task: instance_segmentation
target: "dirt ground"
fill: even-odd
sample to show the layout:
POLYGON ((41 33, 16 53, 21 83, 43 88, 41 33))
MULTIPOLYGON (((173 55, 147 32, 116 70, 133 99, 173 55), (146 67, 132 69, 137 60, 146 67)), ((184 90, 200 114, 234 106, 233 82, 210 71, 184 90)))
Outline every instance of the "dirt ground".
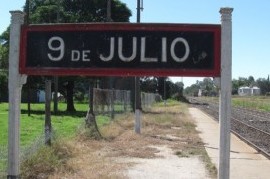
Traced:
POLYGON ((206 163, 202 160, 201 154, 204 148, 189 114, 184 112, 189 110, 179 110, 179 106, 174 107, 159 108, 143 114, 142 134, 138 135, 133 130, 133 115, 123 115, 119 117, 109 125, 101 130, 102 135, 105 136, 103 140, 96 140, 90 139, 83 135, 79 136, 68 144, 72 151, 72 156, 62 168, 58 168, 49 178, 53 179, 60 178, 74 179, 75 178, 85 179, 92 178, 148 178, 177 178, 184 179, 215 178, 215 174, 210 174, 206 167, 206 163))
POLYGON ((156 154, 161 158, 146 159, 142 159, 134 158, 129 160, 137 164, 127 169, 126 174, 127 178, 136 179, 140 178, 155 179, 161 179, 168 178, 172 179, 176 178, 189 179, 209 178, 205 169, 204 165, 201 160, 197 157, 184 158, 180 158, 174 154, 172 150, 166 146, 152 146, 160 151, 156 154))

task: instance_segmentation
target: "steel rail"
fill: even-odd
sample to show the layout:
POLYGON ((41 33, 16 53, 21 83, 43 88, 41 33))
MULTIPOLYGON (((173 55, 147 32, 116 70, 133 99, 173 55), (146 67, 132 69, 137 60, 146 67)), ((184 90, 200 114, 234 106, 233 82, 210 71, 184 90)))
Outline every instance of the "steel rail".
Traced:
MULTIPOLYGON (((266 151, 265 150, 254 143, 252 142, 248 139, 236 131, 232 129, 231 128, 231 132, 239 138, 245 142, 256 150, 267 158, 270 159, 270 153, 266 151)), ((270 133, 266 132, 262 130, 252 126, 241 121, 232 117, 233 120, 236 121, 242 125, 252 129, 257 132, 259 132, 269 137, 270 139, 270 133)))

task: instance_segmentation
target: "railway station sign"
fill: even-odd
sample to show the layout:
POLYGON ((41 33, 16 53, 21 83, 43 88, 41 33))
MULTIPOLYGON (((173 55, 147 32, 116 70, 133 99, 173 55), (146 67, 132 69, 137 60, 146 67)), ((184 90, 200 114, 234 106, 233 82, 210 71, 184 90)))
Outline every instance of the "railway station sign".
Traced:
POLYGON ((93 23, 91 24, 69 24, 47 25, 28 25, 22 27, 22 31, 20 49, 20 73, 32 75, 70 75, 107 76, 212 76, 210 77, 220 76, 221 25, 163 24, 143 24, 121 23, 93 23))

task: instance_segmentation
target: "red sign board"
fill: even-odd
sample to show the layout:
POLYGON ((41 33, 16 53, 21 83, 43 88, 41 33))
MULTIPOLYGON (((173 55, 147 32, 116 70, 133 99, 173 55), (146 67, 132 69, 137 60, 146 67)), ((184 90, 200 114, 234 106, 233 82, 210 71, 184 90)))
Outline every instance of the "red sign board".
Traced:
POLYGON ((220 76, 220 60, 221 38, 220 25, 202 25, 180 24, 151 24, 111 23, 95 24, 70 24, 48 25, 30 25, 22 27, 20 61, 20 73, 32 75, 67 75, 110 76, 212 76, 220 76))

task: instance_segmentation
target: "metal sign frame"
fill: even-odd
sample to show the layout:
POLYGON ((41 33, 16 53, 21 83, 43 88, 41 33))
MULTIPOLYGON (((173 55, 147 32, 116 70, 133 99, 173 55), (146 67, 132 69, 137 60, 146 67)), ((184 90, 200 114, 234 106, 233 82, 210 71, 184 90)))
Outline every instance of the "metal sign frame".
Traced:
MULTIPOLYGON (((74 24, 40 25, 34 25, 22 26, 20 50, 20 67, 19 69, 21 74, 36 75, 57 75, 70 76, 74 75, 95 76, 193 76, 216 77, 220 76, 221 25, 195 24, 160 24, 142 23, 138 24, 134 23, 90 23, 88 24, 74 24), (133 35, 138 38, 137 49, 138 53, 142 53, 141 45, 139 41, 145 33, 148 37, 153 33, 153 39, 163 37, 171 33, 174 35, 179 33, 179 36, 186 36, 191 39, 194 34, 198 36, 203 35, 207 33, 212 35, 211 48, 211 60, 210 58, 211 67, 204 68, 204 67, 187 67, 184 65, 175 62, 170 65, 165 64, 161 59, 157 62, 147 62, 143 64, 137 63, 126 67, 122 64, 111 67, 105 66, 92 65, 92 67, 84 67, 82 64, 79 68, 72 65, 61 67, 48 65, 48 66, 39 65, 33 66, 29 65, 29 59, 36 60, 28 55, 33 52, 39 51, 37 43, 40 43, 35 36, 30 35, 35 33, 44 34, 49 34, 51 35, 65 33, 66 39, 70 34, 89 33, 95 33, 91 36, 96 36, 100 33, 107 34, 105 33, 123 34, 133 35), (33 43, 27 42, 32 39, 33 43), (137 67, 137 64, 142 66, 137 67), (141 34, 136 36, 137 33, 141 34)), ((169 59, 170 48, 165 45, 156 51, 163 51, 165 47, 167 55, 169 59)), ((46 43, 42 40, 42 45, 39 45, 43 52, 48 43, 48 37, 46 43)), ((147 50, 156 42, 154 41, 145 51, 145 55, 147 56, 147 50)), ((35 59, 40 60, 45 55, 40 55, 35 59)), ((199 40, 195 39, 193 43, 196 44, 199 40)), ((163 43, 163 39, 159 39, 159 43, 163 43)), ((191 45, 190 52, 194 50, 191 45)), ((204 45, 201 41, 200 47, 204 45)), ((115 43, 120 42, 115 39, 115 43)), ((136 57, 134 61, 139 60, 136 57)), ((181 43, 181 39, 177 42, 181 43)), ((84 44, 88 42, 80 42, 84 44)), ((164 57, 164 56, 160 55, 160 58, 164 57)), ((45 37, 41 36, 43 40, 45 37)), ((74 39, 75 42, 78 39, 74 39)), ((140 54, 138 55, 140 59, 140 54)))

